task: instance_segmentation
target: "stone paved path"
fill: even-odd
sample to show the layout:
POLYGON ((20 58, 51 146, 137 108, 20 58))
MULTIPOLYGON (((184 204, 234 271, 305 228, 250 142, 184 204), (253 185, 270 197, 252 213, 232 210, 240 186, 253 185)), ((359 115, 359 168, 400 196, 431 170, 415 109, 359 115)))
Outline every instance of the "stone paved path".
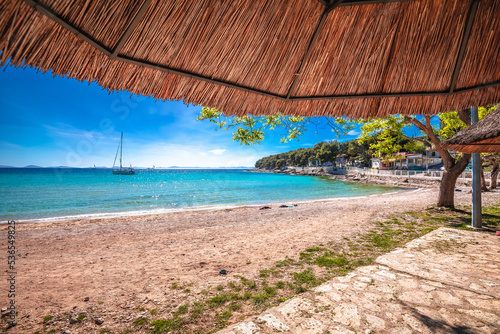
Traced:
POLYGON ((415 333, 500 333, 500 237, 489 234, 445 228, 441 228, 407 244, 404 248, 397 249, 376 259, 375 264, 359 268, 346 276, 335 278, 309 292, 294 298, 257 316, 247 319, 218 333, 251 334, 280 332, 330 334, 337 333, 392 333, 396 334, 415 333))

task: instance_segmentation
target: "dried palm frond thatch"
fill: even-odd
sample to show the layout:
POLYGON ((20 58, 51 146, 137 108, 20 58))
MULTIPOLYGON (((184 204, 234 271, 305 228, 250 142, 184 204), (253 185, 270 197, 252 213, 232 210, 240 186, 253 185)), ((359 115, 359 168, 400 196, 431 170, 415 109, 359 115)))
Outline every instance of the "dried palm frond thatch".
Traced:
POLYGON ((110 91, 123 90, 164 100, 171 99, 218 108, 229 115, 264 114, 349 116, 353 118, 377 117, 392 114, 409 114, 431 115, 444 111, 500 102, 500 0, 354 0, 335 1, 299 0, 244 0, 240 1, 142 0, 91 1, 85 0, 0 0, 0 65, 33 66, 42 71, 83 81, 95 82, 110 91))
POLYGON ((496 110, 488 114, 480 121, 459 132, 451 138, 444 141, 443 142, 442 146, 448 149, 468 153, 500 152, 500 106, 496 110))

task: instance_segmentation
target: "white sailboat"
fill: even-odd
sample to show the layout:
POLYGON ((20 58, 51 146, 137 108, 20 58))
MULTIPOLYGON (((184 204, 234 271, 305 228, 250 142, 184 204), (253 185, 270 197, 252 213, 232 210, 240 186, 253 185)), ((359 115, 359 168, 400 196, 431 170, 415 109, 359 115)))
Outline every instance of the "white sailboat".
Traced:
POLYGON ((122 165, 123 145, 123 132, 121 132, 121 138, 117 151, 113 165, 112 172, 115 175, 134 175, 135 173, 134 169, 130 166, 131 167, 123 167, 122 165), (118 152, 120 154, 120 158, 119 160, 120 164, 119 168, 115 168, 116 161, 118 156, 118 152))

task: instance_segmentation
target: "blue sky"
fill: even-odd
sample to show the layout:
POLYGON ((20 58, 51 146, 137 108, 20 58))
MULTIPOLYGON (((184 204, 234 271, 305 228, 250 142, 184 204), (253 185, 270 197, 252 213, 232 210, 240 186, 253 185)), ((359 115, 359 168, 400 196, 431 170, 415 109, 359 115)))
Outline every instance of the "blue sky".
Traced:
MULTIPOLYGON (((112 167, 121 131, 124 133, 126 163, 141 167, 160 166, 221 167, 252 166, 261 157, 302 147, 309 147, 320 141, 335 139, 330 129, 310 129, 299 142, 280 144, 280 131, 269 132, 261 145, 245 146, 232 141, 231 131, 215 131, 213 124, 195 120, 202 107, 186 105, 178 101, 160 101, 123 92, 110 93, 94 83, 88 83, 41 73, 32 68, 19 69, 9 66, 0 71, 0 165, 21 166, 31 165, 88 167, 92 165, 112 167)), ((340 138, 339 142, 356 138, 358 132, 353 130, 350 136, 340 138)))

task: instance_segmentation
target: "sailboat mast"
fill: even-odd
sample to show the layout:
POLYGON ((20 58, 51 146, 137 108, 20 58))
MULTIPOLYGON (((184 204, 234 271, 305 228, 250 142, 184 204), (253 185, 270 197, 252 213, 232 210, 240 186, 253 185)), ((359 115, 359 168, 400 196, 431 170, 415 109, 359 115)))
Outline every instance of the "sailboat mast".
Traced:
POLYGON ((122 157, 123 141, 123 132, 121 132, 120 150, 120 169, 122 169, 122 157))

